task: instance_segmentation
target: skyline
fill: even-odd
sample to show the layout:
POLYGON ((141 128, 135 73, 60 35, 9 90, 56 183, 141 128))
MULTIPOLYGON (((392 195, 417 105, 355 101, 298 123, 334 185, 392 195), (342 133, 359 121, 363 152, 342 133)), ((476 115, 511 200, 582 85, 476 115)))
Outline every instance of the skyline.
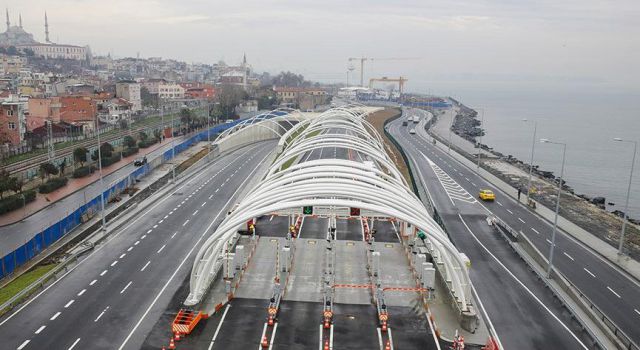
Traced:
MULTIPOLYGON (((461 1, 445 4, 407 0, 388 5, 381 1, 357 1, 347 4, 332 0, 319 4, 309 1, 248 1, 241 4, 212 3, 196 0, 180 2, 146 0, 133 3, 117 0, 109 6, 93 0, 80 3, 72 0, 57 1, 55 5, 41 0, 7 1, 13 25, 22 14, 23 27, 39 41, 44 42, 44 11, 48 12, 51 41, 91 47, 95 55, 111 54, 115 57, 165 57, 191 62, 211 63, 223 60, 231 64, 241 60, 245 51, 254 69, 273 73, 289 69, 315 81, 328 82, 346 82, 347 57, 417 57, 421 59, 400 62, 366 62, 365 76, 404 76, 409 78, 407 90, 432 89, 451 89, 462 82, 468 85, 487 84, 494 86, 591 86, 633 91, 640 74, 629 69, 640 57, 640 43, 627 39, 640 35, 640 25, 633 20, 640 11, 640 4, 623 0, 614 7, 594 1, 587 2, 567 1, 560 3, 544 1, 533 4, 513 4, 499 0, 477 2, 461 1), (109 18, 110 25, 105 27, 104 18, 109 18)), ((360 70, 357 63, 354 75, 356 81, 360 70)))

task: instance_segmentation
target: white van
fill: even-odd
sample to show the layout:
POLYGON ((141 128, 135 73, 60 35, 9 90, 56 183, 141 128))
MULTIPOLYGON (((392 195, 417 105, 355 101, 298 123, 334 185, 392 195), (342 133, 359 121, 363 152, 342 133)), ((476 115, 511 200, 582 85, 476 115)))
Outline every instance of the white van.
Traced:
POLYGON ((413 128, 409 130, 410 135, 411 134, 415 134, 416 132, 414 128, 413 128))

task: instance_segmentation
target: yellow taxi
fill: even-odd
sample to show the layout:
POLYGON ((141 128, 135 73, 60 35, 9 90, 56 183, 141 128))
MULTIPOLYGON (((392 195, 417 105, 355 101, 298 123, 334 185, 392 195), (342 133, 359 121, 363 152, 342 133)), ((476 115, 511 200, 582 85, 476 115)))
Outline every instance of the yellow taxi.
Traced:
POLYGON ((495 195, 493 191, 485 189, 479 191, 479 198, 484 201, 494 201, 495 199, 495 195))

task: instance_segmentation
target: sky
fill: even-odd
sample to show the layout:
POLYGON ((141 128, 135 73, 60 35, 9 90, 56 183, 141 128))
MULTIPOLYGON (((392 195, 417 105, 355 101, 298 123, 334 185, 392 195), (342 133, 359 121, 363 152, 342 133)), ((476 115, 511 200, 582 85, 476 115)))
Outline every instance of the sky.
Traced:
MULTIPOLYGON (((370 77, 407 77, 407 90, 419 92, 447 92, 461 85, 482 87, 515 86, 537 90, 553 84, 570 87, 587 86, 625 91, 637 91, 640 78, 640 0, 545 0, 537 1, 515 0, 453 0, 441 1, 419 0, 329 0, 319 1, 297 0, 238 0, 234 1, 194 0, 169 1, 161 0, 8 0, 4 5, 9 9, 12 23, 17 23, 18 13, 22 14, 24 27, 40 41, 44 41, 44 10, 48 12, 51 40, 61 43, 91 46, 94 55, 111 53, 114 57, 136 56, 173 58, 190 62, 212 63, 222 60, 230 64, 240 63, 244 52, 256 71, 278 72, 288 70, 303 74, 307 79, 328 82, 346 82, 350 57, 371 57, 375 60, 365 62, 365 81, 370 77), (389 58, 405 58, 401 60, 383 60, 389 58)), ((359 62, 354 61, 351 82, 359 82, 359 62)))

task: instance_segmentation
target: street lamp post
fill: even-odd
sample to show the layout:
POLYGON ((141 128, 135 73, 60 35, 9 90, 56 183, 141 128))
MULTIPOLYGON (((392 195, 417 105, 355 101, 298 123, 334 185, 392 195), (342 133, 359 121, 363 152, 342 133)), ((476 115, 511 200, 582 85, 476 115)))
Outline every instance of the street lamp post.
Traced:
POLYGON ((478 148, 477 163, 477 170, 481 169, 480 168, 480 160, 482 152, 482 138, 483 132, 482 128, 484 127, 484 108, 479 108, 477 109, 481 109, 482 113, 481 118, 481 132, 479 140, 478 148))
POLYGON ((100 138, 99 121, 96 115, 96 129, 97 133, 98 153, 99 176, 100 180, 100 188, 101 208, 101 212, 102 230, 106 232, 105 204, 104 201, 104 183, 102 170, 101 153, 101 145, 100 138))
MULTIPOLYGON (((537 131, 537 121, 533 121, 534 125, 534 126, 531 151, 530 164, 528 177, 527 194, 527 202, 528 204, 530 200, 530 196, 532 181, 532 172, 534 155, 536 135, 537 131)), ((527 119, 523 119, 524 123, 529 121, 527 119)))
POLYGON ((455 117, 452 112, 452 117, 451 122, 449 128, 449 133, 448 148, 448 152, 450 155, 451 148, 451 144, 452 128, 455 117))
POLYGON ((172 172, 172 179, 174 183, 175 181, 175 176, 176 178, 175 169, 176 164, 175 157, 175 140, 174 125, 175 127, 174 120, 174 114, 176 113, 171 113, 171 131, 172 137, 171 141, 172 151, 172 159, 173 163, 172 172))
POLYGON ((564 169, 566 152, 566 143, 554 142, 547 139, 541 139, 540 142, 543 143, 547 143, 559 145, 563 146, 563 153, 562 160, 561 171, 558 183, 558 187, 556 204, 554 222, 553 229, 552 233, 551 246, 549 254, 547 272, 547 278, 550 278, 551 271, 552 267, 553 259, 556 237, 558 216, 559 216, 559 210, 560 200, 563 178, 564 169))
POLYGON ((637 150, 637 141, 631 140, 626 140, 619 138, 614 138, 614 141, 623 142, 634 143, 634 149, 631 166, 628 185, 627 190, 623 220, 619 242, 618 256, 621 257, 623 254, 623 249, 625 232, 628 215, 627 213, 628 209, 630 194, 633 176, 635 161, 637 150))

